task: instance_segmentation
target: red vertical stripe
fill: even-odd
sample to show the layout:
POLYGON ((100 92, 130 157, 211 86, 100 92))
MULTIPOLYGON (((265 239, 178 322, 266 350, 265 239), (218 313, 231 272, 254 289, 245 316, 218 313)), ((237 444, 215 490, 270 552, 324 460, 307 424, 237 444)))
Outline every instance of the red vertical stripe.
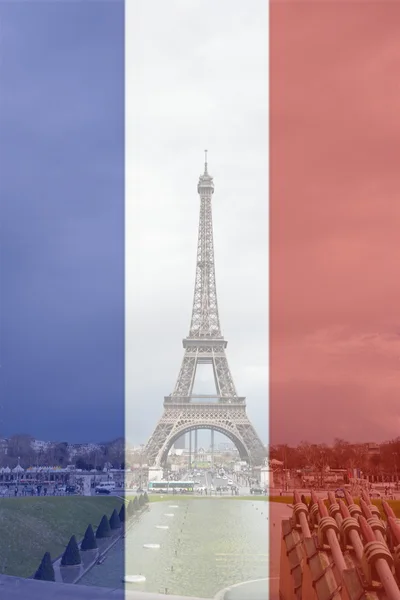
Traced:
MULTIPOLYGON (((270 359, 270 443, 298 444, 301 440, 331 444, 336 436, 354 442, 383 441, 397 436, 400 344, 399 329, 400 282, 398 260, 400 213, 400 87, 397 74, 400 68, 400 2, 329 2, 277 1, 270 4, 270 359)), ((279 561, 279 547, 271 532, 271 577, 279 561)))

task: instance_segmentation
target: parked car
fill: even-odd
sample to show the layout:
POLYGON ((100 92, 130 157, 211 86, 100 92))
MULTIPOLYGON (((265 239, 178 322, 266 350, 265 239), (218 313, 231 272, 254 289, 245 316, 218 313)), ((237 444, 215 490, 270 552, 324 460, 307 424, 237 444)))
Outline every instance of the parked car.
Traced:
POLYGON ((375 490, 371 490, 373 491, 370 491, 370 497, 373 498, 381 498, 381 493, 375 490))
POLYGON ((95 493, 97 494, 102 493, 106 493, 110 494, 116 487, 115 482, 111 481, 103 481, 98 484, 95 489, 95 493))
POLYGON ((263 494, 264 492, 264 490, 262 488, 258 487, 254 487, 250 489, 250 494, 254 495, 255 494, 263 494))
POLYGON ((68 485, 67 487, 66 485, 65 492, 68 494, 77 494, 77 487, 72 485, 68 485))

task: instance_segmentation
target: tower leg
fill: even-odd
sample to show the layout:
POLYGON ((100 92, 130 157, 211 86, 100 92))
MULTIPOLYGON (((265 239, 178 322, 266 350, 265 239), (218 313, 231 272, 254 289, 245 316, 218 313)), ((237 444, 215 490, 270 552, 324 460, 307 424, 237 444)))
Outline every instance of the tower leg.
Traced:
POLYGON ((189 470, 191 469, 192 459, 192 431, 189 431, 189 453, 188 466, 189 470))
POLYGON ((211 429, 211 467, 213 471, 214 469, 214 429, 211 429))

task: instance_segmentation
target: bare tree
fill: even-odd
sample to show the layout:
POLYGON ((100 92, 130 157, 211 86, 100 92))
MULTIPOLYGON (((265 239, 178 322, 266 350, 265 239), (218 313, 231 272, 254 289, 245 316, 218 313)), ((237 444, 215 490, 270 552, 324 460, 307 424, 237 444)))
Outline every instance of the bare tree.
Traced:
POLYGON ((12 459, 16 459, 20 458, 22 464, 28 466, 34 459, 35 454, 32 445, 33 437, 27 434, 15 434, 9 439, 8 446, 8 456, 12 459))

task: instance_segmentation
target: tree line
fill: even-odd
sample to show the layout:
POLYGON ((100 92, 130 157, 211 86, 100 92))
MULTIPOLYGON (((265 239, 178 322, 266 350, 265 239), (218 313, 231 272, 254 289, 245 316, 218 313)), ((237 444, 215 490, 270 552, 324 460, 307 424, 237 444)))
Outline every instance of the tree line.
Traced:
POLYGON ((304 469, 311 469, 317 471, 325 470, 328 466, 331 469, 359 469, 366 475, 378 475, 384 473, 400 474, 400 437, 378 444, 352 443, 340 438, 336 438, 331 446, 324 444, 312 444, 306 441, 302 441, 296 447, 285 444, 270 446, 269 458, 277 460, 283 463, 282 467, 289 470, 304 469))
POLYGON ((75 464, 76 467, 84 470, 97 469, 103 469, 105 465, 115 468, 124 468, 125 464, 125 448, 123 439, 119 438, 108 443, 99 444, 98 447, 93 449, 88 452, 80 452, 71 457, 71 445, 66 442, 59 442, 51 444, 46 449, 35 450, 32 445, 34 438, 27 434, 15 434, 8 439, 7 447, 0 453, 0 467, 7 466, 14 467, 19 460, 22 467, 26 468, 32 466, 59 466, 64 469, 68 464, 75 464))

